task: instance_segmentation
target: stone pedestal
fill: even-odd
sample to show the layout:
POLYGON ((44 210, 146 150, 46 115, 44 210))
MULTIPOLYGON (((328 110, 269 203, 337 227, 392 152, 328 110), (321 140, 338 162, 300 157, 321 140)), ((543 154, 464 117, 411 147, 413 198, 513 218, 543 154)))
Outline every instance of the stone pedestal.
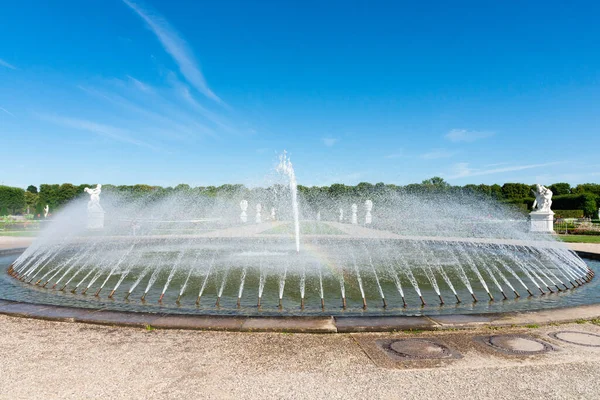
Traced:
POLYGON ((554 212, 550 211, 535 211, 530 213, 530 232, 549 233, 554 233, 553 225, 554 217, 554 212))
POLYGON ((95 211, 88 210, 88 214, 87 227, 89 229, 95 230, 104 228, 104 219, 105 215, 104 211, 94 210, 95 211))

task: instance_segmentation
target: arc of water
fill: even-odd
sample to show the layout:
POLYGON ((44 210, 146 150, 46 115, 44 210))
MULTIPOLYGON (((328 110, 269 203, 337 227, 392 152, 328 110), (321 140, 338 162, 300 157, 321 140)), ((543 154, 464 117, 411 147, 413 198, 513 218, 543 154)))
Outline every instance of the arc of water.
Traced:
MULTIPOLYGON (((28 270, 21 275, 21 279, 23 280, 31 275, 38 270, 42 264, 44 268, 58 253, 60 248, 57 248, 49 252, 45 255, 42 255, 39 260, 34 263, 28 270)), ((36 278, 34 274, 30 279, 36 278)))
MULTIPOLYGON (((510 281, 506 277, 498 267, 497 264, 502 265, 497 256, 492 257, 492 256, 485 257, 481 256, 480 258, 489 265, 490 269, 498 275, 502 280, 513 292, 517 297, 521 297, 520 296, 510 281), (491 262, 490 260, 491 257, 491 262)), ((502 293, 505 299, 507 298, 505 294, 502 293)))
POLYGON ((126 300, 141 282, 142 280, 147 274, 150 271, 151 267, 147 266, 148 267, 144 268, 136 280, 130 287, 125 297, 126 300))
POLYGON ((201 251, 197 253, 192 265, 189 269, 187 276, 180 290, 178 298, 176 302, 179 303, 179 302, 185 291, 187 287, 190 278, 193 272, 195 272, 197 269, 196 265, 199 258, 202 253, 201 251))
MULTIPOLYGON (((57 280, 53 286, 53 288, 57 286, 62 280, 65 276, 67 276, 72 269, 75 268, 76 264, 87 257, 95 246, 95 244, 92 244, 80 257, 73 261, 68 261, 70 262, 65 263, 65 267, 68 267, 58 280, 57 280)), ((52 277, 47 281, 51 281, 54 277, 52 277)))
POLYGON ((240 284, 238 292, 238 296, 237 305, 239 308, 241 305, 241 300, 244 288, 245 279, 246 279, 247 270, 247 266, 244 266, 242 270, 242 275, 240 280, 240 284))
MULTIPOLYGON (((560 281, 556 275, 543 263, 538 259, 533 257, 531 263, 532 267, 538 271, 541 274, 553 285, 560 291, 561 290, 557 284, 558 281, 560 281)), ((553 290, 547 285, 548 290, 553 293, 553 290)))
MULTIPOLYGON (((500 264, 506 271, 510 274, 522 285, 524 289, 530 293, 531 293, 529 289, 522 279, 521 278, 508 264, 501 259, 500 264)), ((498 245, 497 247, 500 252, 504 255, 506 251, 506 250, 503 245, 498 245)), ((519 293, 513 288, 514 293, 518 297, 520 297, 519 293)))
POLYGON ((288 268, 288 264, 287 262, 283 265, 285 265, 283 272, 280 278, 279 285, 279 307, 281 308, 282 306, 282 302, 284 291, 286 281, 286 277, 288 268))
MULTIPOLYGON (((541 292, 543 292, 538 283, 530 273, 527 267, 518 259, 514 256, 513 252, 509 250, 505 253, 515 265, 517 265, 534 284, 538 289, 541 292)), ((534 295, 531 292, 531 291, 527 290, 530 296, 534 295)))
POLYGON ((494 284, 501 293, 503 295, 504 299, 508 299, 507 298, 504 291, 499 282, 493 273, 493 272, 489 267, 487 262, 480 256, 479 256, 478 252, 474 252, 473 254, 473 258, 480 263, 483 267, 483 268, 488 274, 491 277, 494 284))
POLYGON ((180 263, 185 253, 185 250, 181 250, 183 251, 180 251, 176 260, 169 274, 161 293, 159 300, 159 302, 161 302, 168 287, 179 266, 180 263))
MULTIPOLYGON (((457 246, 461 249, 461 255, 463 255, 472 271, 474 272, 477 277, 490 298, 490 300, 493 300, 493 296, 491 294, 486 282, 485 281, 479 270, 473 260, 472 260, 464 246, 458 242, 457 246)), ((474 300, 476 300, 475 297, 474 300)))
POLYGON ((414 276, 410 267, 407 263, 402 253, 399 253, 398 256, 400 258, 400 262, 395 261, 397 260, 392 260, 393 264, 400 268, 400 271, 402 271, 411 283, 415 291, 419 297, 421 301, 422 305, 426 305, 424 300, 420 289, 417 281, 414 276))
POLYGON ((125 279, 130 273, 133 267, 137 261, 141 258, 141 254, 139 255, 129 262, 124 272, 122 273, 117 282, 111 291, 108 297, 111 298, 122 283, 125 279))
MULTIPOLYGON (((67 286, 70 282, 74 280, 74 278, 78 276, 80 272, 84 270, 89 265, 90 265, 94 257, 93 257, 89 259, 70 277, 60 290, 63 291, 67 286)), ((77 288, 76 286, 73 290, 73 293, 77 288)))
POLYGON ((324 308, 325 307, 324 298, 323 281, 322 272, 322 265, 320 262, 318 265, 319 283, 319 287, 321 302, 322 308, 324 308))
POLYGON ((266 279, 266 272, 263 267, 263 261, 262 256, 259 261, 259 280, 258 297, 258 301, 257 306, 260 307, 261 305, 261 300, 263 293, 265 285, 266 279))
POLYGON ((231 267, 228 263, 225 268, 225 269, 221 283, 218 292, 216 305, 219 306, 220 300, 226 284, 229 272, 231 268, 231 267))
POLYGON ((162 265, 159 264, 154 270, 152 274, 151 275, 143 294, 141 300, 144 301, 147 294, 157 279, 159 274, 162 270, 162 265))
POLYGON ((385 297, 379 278, 374 265, 372 259, 371 255, 367 253, 369 259, 369 263, 373 272, 378 289, 381 298, 383 303, 383 308, 387 307, 387 303, 386 302, 385 297))
POLYGON ((553 253, 549 252, 548 253, 540 251, 539 249, 529 248, 530 252, 538 255, 538 256, 546 259, 555 265, 560 272, 564 274, 565 271, 570 277, 570 278, 565 277, 574 288, 575 286, 574 281, 580 284, 578 280, 580 278, 576 268, 575 268, 570 264, 561 262, 554 257, 553 253), (573 279, 573 281, 570 280, 573 279))
POLYGON ((412 245, 420 252, 422 259, 424 263, 421 267, 427 278, 431 284, 439 298, 442 305, 444 302, 441 296, 441 293, 438 284, 437 280, 430 266, 424 251, 423 246, 421 242, 415 242, 417 243, 412 242, 412 245))
POLYGON ((216 256, 216 252, 214 252, 211 261, 209 264, 206 275, 199 290, 199 293, 196 302, 197 306, 200 302, 200 299, 205 289, 211 272, 213 268, 214 263, 216 256))
POLYGON ((306 271, 304 265, 302 268, 300 280, 299 285, 301 300, 301 308, 304 308, 305 288, 306 275, 306 271))
MULTIPOLYGON (((400 295, 403 302, 403 306, 406 307, 407 305, 405 299, 404 293, 401 282, 397 274, 391 266, 392 262, 389 257, 385 257, 383 264, 384 268, 387 273, 392 279, 396 287, 396 288, 400 295)), ((363 243, 363 248, 368 256, 371 263, 373 266, 372 257, 366 245, 363 243)), ((389 248, 386 248, 386 251, 382 252, 385 254, 389 254, 389 248)), ((388 306, 384 299, 381 300, 384 302, 384 307, 388 306)), ((383 297, 383 290, 382 295, 383 297)))
POLYGON ((124 253, 110 271, 98 290, 95 295, 98 296, 100 292, 104 287, 110 278, 119 267, 126 258, 133 250, 136 244, 135 242, 128 250, 128 251, 124 253))

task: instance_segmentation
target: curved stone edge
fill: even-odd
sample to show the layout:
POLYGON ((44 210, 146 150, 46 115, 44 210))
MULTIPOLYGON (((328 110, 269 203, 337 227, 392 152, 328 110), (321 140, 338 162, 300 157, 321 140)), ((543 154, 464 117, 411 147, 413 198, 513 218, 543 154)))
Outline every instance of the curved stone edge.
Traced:
POLYGON ((144 313, 68 307, 0 300, 0 314, 11 316, 44 320, 154 329, 174 329, 245 332, 331 333, 382 332, 407 331, 432 331, 436 330, 473 329, 485 327, 505 327, 540 326, 555 323, 565 323, 600 318, 600 304, 538 311, 489 314, 465 314, 430 316, 368 317, 259 317, 183 315, 144 313))
MULTIPOLYGON (((404 331, 424 331, 466 329, 473 329, 485 327, 500 327, 539 326, 554 323, 566 323, 600 318, 600 304, 522 312, 474 314, 461 314, 430 316, 409 316, 381 317, 373 316, 357 317, 329 316, 317 317, 309 316, 287 317, 181 315, 158 313, 146 313, 83 308, 26 303, 0 299, 0 314, 11 316, 55 321, 72 322, 114 326, 146 328, 249 332, 329 333, 383 332, 404 331)), ((582 256, 589 258, 600 259, 600 254, 575 250, 582 256)), ((0 255, 17 254, 25 249, 3 249, 0 255)))

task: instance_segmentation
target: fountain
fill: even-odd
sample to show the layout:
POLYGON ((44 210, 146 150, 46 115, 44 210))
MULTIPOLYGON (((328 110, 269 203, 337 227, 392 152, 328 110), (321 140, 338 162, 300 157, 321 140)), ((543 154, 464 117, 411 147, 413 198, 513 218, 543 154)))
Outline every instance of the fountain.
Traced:
POLYGON ((111 309, 181 313, 294 315, 383 313, 390 315, 455 312, 489 311, 562 305, 595 275, 586 262, 551 235, 532 233, 528 220, 518 211, 492 201, 460 195, 419 195, 388 191, 377 194, 375 211, 372 200, 354 196, 306 200, 298 191, 294 169, 287 153, 282 154, 277 169, 285 179, 285 191, 244 189, 215 197, 192 192, 177 193, 159 200, 142 195, 135 199, 104 189, 102 208, 99 203, 100 185, 87 191, 92 196, 86 208, 82 198, 58 212, 42 235, 9 266, 8 271, 18 288, 51 303, 100 306, 111 309), (256 206, 255 224, 248 224, 248 204, 256 206), (358 201, 365 205, 364 225, 358 223, 358 201), (343 208, 351 205, 351 224, 343 223, 343 208), (263 207, 270 211, 270 219, 261 217, 263 207), (530 296, 531 303, 518 301, 525 293, 530 296), (131 234, 132 223, 137 227, 136 235, 131 234))

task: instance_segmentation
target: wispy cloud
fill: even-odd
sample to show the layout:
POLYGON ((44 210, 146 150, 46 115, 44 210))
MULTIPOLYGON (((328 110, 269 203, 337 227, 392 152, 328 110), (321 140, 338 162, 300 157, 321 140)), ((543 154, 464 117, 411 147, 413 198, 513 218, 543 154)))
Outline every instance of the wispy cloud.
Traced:
POLYGON ((47 122, 53 123, 65 127, 90 132, 121 142, 131 144, 136 146, 149 148, 153 150, 159 150, 157 147, 140 140, 133 138, 131 132, 127 130, 82 119, 72 118, 46 114, 36 114, 37 117, 47 122))
POLYGON ((173 109, 172 105, 158 96, 154 99, 153 103, 157 103, 160 107, 160 111, 155 112, 133 102, 119 95, 98 90, 78 85, 78 88, 91 95, 100 98, 109 102, 121 109, 141 115, 148 121, 152 120, 156 128, 163 127, 165 128, 158 131, 162 136, 166 136, 172 139, 176 139, 180 140, 189 137, 194 137, 199 133, 207 135, 214 136, 215 134, 213 130, 197 122, 192 118, 181 112, 173 109), (164 115, 165 111, 174 118, 172 118, 164 115))
POLYGON ((139 90, 146 93, 151 93, 154 91, 153 90, 151 86, 144 83, 137 79, 136 79, 129 75, 127 75, 127 77, 133 85, 135 87, 139 90))
POLYGON ((0 111, 2 111, 13 117, 17 117, 14 114, 2 107, 0 107, 0 111))
POLYGON ((330 137, 325 137, 321 139, 323 143, 325 146, 330 147, 334 146, 335 144, 339 142, 339 139, 330 137))
POLYGON ((445 138, 453 142, 473 142, 482 139, 487 138, 494 135, 494 132, 478 131, 472 131, 464 129, 453 129, 445 135, 445 138))
POLYGON ((123 0, 123 2, 139 15, 146 23, 158 39, 167 53, 172 56, 179 67, 180 71, 187 81, 199 91, 211 99, 219 103, 223 101, 209 88, 205 79, 193 55, 186 42, 179 35, 162 16, 140 6, 140 4, 131 0, 123 0))
POLYGON ((3 66, 10 69, 16 70, 19 69, 15 66, 7 62, 2 59, 0 59, 0 66, 3 66))
POLYGON ((438 149, 433 149, 430 151, 421 155, 420 157, 427 160, 439 159, 444 158, 448 158, 454 156, 456 153, 456 151, 451 151, 446 149, 440 148, 436 148, 438 149))
POLYGON ((453 172, 449 175, 445 176, 449 179, 455 179, 467 177, 480 176, 507 172, 511 172, 545 167, 553 165, 560 164, 560 162, 550 162, 550 163, 515 165, 499 168, 477 169, 470 168, 468 163, 457 163, 452 168, 453 172))

